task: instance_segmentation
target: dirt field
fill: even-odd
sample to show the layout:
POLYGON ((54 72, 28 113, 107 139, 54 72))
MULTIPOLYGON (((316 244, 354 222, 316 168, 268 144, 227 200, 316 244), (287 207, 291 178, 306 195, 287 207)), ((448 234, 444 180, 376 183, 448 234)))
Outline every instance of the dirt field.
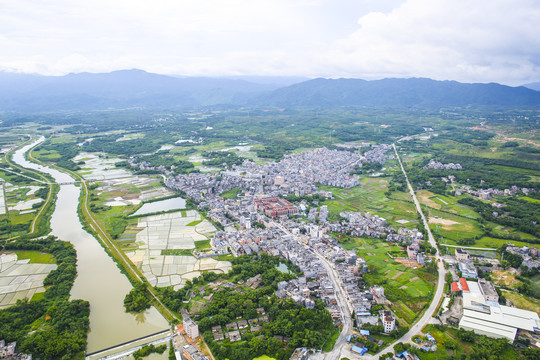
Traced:
POLYGON ((450 220, 439 218, 430 217, 429 219, 429 223, 432 224, 439 224, 449 226, 459 224, 458 222, 451 220, 450 220))
POLYGON ((418 191, 417 194, 420 199, 421 204, 425 204, 430 207, 436 209, 441 209, 441 205, 430 199, 430 196, 433 196, 433 194, 429 192, 425 191, 418 191))
POLYGON ((492 273, 492 277, 496 285, 503 285, 511 287, 514 287, 511 285, 515 285, 516 280, 515 275, 508 271, 502 270, 494 270, 492 273))

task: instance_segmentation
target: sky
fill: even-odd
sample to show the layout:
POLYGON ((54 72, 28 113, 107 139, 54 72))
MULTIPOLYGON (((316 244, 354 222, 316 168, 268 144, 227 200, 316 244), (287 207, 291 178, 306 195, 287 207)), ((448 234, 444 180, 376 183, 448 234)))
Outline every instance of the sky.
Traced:
POLYGON ((0 70, 51 75, 60 75, 76 72, 107 72, 115 70, 136 68, 156 73, 190 76, 227 76, 250 75, 379 79, 387 77, 427 77, 439 80, 455 80, 465 82, 496 82, 511 85, 540 81, 540 3, 535 0, 275 0, 14 0, 0 0, 0 70))

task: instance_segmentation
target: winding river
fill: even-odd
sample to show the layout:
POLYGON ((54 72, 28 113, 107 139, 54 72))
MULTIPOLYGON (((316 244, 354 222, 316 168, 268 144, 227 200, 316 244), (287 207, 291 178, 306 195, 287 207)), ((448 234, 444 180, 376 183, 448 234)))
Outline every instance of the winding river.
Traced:
MULTIPOLYGON (((84 230, 78 217, 77 210, 81 190, 78 186, 68 184, 61 185, 54 212, 51 219, 51 234, 56 236, 60 239, 71 242, 77 251, 78 259, 77 266, 78 274, 71 292, 71 299, 83 299, 90 302, 90 332, 88 336, 88 342, 87 353, 92 353, 164 330, 168 328, 168 323, 162 315, 153 307, 145 312, 137 315, 129 314, 124 311, 123 300, 132 287, 130 283, 94 237, 84 230)), ((39 171, 51 175, 57 183, 67 183, 75 181, 71 176, 58 170, 27 161, 23 155, 37 144, 44 141, 43 137, 36 141, 17 150, 13 156, 13 161, 23 167, 39 171)))

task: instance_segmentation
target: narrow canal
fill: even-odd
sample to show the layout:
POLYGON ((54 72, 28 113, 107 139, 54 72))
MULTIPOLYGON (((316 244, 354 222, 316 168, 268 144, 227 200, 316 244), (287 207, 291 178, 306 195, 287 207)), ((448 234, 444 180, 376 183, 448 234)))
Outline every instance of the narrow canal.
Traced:
MULTIPOLYGON (((87 353, 92 353, 122 343, 167 329, 169 325, 164 317, 153 307, 145 312, 138 315, 125 313, 122 300, 132 287, 129 281, 120 271, 95 238, 84 230, 78 217, 77 210, 81 189, 78 185, 61 185, 54 212, 51 219, 51 234, 62 240, 71 242, 77 251, 78 259, 77 266, 78 274, 71 292, 71 299, 83 299, 89 301, 91 309, 87 353)), ((39 171, 51 175, 57 183, 63 183, 75 181, 71 176, 55 169, 27 161, 24 157, 25 153, 38 143, 42 142, 45 138, 41 138, 36 141, 17 150, 13 156, 13 161, 23 167, 39 171)))

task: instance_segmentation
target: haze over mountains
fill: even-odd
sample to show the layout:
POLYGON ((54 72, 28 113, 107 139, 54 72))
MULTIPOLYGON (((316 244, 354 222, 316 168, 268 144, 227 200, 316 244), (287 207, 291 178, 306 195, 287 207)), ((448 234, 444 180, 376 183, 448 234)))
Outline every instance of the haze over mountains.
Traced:
POLYGON ((249 105, 291 107, 305 107, 370 106, 407 107, 487 106, 540 108, 540 92, 524 87, 511 87, 494 83, 486 84, 468 84, 451 81, 438 81, 422 78, 398 79, 386 79, 370 81, 358 79, 308 79, 296 77, 227 77, 219 78, 197 77, 178 77, 154 74, 139 70, 122 70, 103 74, 82 73, 56 77, 0 72, 0 111, 16 111, 31 112, 65 110, 90 110, 114 108, 118 109, 135 107, 155 109, 216 105, 249 105))

